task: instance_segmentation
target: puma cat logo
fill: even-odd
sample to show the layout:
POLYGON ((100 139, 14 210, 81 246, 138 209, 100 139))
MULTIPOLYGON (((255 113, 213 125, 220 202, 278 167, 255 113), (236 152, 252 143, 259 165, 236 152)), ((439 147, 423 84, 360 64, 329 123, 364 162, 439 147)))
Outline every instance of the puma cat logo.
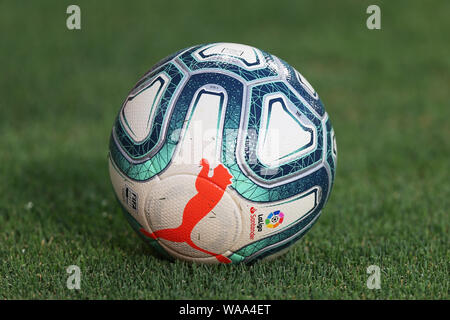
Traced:
POLYGON ((191 233, 194 228, 220 201, 226 189, 231 183, 232 176, 223 164, 219 164, 215 169, 212 177, 208 176, 210 165, 206 159, 202 159, 200 163, 202 168, 196 179, 195 186, 198 193, 188 201, 183 211, 182 222, 180 226, 176 228, 171 228, 158 230, 152 233, 148 232, 142 228, 139 230, 145 235, 155 240, 159 238, 175 242, 184 242, 195 249, 213 256, 222 263, 231 263, 230 259, 219 254, 208 251, 196 245, 191 239, 191 233))

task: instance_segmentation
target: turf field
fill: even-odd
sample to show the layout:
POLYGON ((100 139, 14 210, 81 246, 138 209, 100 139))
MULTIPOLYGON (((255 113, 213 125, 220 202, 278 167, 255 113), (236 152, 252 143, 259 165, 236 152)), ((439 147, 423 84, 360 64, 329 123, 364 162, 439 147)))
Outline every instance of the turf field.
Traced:
POLYGON ((449 299, 450 117, 450 43, 448 39, 450 1, 267 1, 160 1, 153 3, 149 1, 35 1, 23 2, 7 0, 0 5, 0 299, 299 299, 449 299), (338 170, 332 195, 318 222, 302 240, 285 255, 274 261, 247 266, 206 266, 167 261, 154 257, 128 225, 115 200, 107 169, 108 140, 113 121, 123 100, 138 78, 157 61, 176 50, 196 44, 218 41, 245 43, 261 48, 282 58, 300 70, 318 91, 332 120, 338 142, 338 170), (81 31, 69 31, 66 27, 66 7, 74 2, 81 7, 81 31), (381 6, 381 30, 368 30, 366 9, 371 3, 381 6), (82 271, 80 291, 66 288, 68 265, 78 265, 82 271), (378 265, 381 270, 381 290, 369 290, 366 285, 369 265, 378 265))

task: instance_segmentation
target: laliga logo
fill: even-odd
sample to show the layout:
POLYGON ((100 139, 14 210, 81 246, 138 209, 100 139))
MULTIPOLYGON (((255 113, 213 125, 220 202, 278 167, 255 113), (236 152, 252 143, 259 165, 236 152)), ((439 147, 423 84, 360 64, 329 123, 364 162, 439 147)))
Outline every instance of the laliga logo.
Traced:
POLYGON ((175 242, 183 242, 197 250, 216 257, 220 262, 227 263, 231 263, 230 259, 221 255, 206 250, 196 245, 191 239, 191 233, 194 228, 220 201, 226 189, 231 183, 232 176, 223 164, 219 164, 215 169, 212 177, 208 176, 210 166, 207 160, 203 158, 200 164, 202 168, 196 179, 195 186, 198 193, 188 201, 183 211, 182 222, 180 226, 176 228, 171 228, 158 230, 152 233, 148 232, 142 228, 139 230, 145 235, 155 240, 159 238, 175 242))
POLYGON ((275 228, 279 226, 283 221, 284 217, 284 213, 279 210, 278 210, 269 214, 265 220, 266 227, 271 228, 275 228))

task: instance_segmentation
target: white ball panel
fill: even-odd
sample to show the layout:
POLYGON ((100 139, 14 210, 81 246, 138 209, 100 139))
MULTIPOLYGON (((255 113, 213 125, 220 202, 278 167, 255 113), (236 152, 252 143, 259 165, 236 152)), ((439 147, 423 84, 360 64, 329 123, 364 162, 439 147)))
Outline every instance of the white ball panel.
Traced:
POLYGON ((121 114, 121 119, 128 134, 132 137, 135 142, 141 142, 147 137, 151 129, 154 115, 159 101, 163 93, 169 82, 168 77, 162 73, 157 76, 157 79, 149 86, 138 93, 126 103, 121 114))
POLYGON ((247 45, 232 43, 216 43, 206 48, 202 48, 193 54, 198 61, 216 60, 219 55, 219 59, 227 62, 236 64, 248 70, 253 70, 263 68, 266 66, 265 60, 260 50, 256 48, 247 45))
POLYGON ((296 75, 298 80, 302 86, 310 95, 312 97, 317 100, 318 99, 318 95, 317 93, 310 83, 306 80, 301 73, 296 70, 295 71, 296 75))
POLYGON ((269 167, 276 167, 298 158, 311 151, 316 147, 317 133, 315 128, 306 117, 302 116, 282 94, 272 94, 265 97, 263 103, 262 117, 258 139, 257 157, 265 165, 269 167))

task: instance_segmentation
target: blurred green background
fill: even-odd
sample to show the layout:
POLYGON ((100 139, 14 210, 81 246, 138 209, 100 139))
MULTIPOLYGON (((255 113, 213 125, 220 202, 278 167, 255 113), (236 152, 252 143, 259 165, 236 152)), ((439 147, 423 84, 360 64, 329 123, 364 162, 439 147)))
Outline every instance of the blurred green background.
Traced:
POLYGON ((120 1, 8 1, 0 4, 0 298, 81 299, 372 299, 449 299, 449 239, 450 75, 450 1, 120 1), (133 232, 120 212, 110 185, 107 167, 108 140, 114 118, 128 92, 141 75, 162 58, 179 49, 196 44, 219 41, 243 43, 255 46, 281 57, 300 71, 319 93, 336 131, 338 148, 338 171, 332 195, 318 222, 306 236, 285 255, 274 261, 248 266, 206 266, 167 261, 155 258, 133 232), (75 3, 81 7, 81 30, 71 31, 66 28, 66 7, 75 3), (66 289, 67 267, 74 264, 82 268, 81 290, 66 289), (375 3, 381 7, 381 30, 368 30, 366 7, 375 3), (369 290, 366 286, 368 265, 378 265, 381 269, 381 290, 369 290))

